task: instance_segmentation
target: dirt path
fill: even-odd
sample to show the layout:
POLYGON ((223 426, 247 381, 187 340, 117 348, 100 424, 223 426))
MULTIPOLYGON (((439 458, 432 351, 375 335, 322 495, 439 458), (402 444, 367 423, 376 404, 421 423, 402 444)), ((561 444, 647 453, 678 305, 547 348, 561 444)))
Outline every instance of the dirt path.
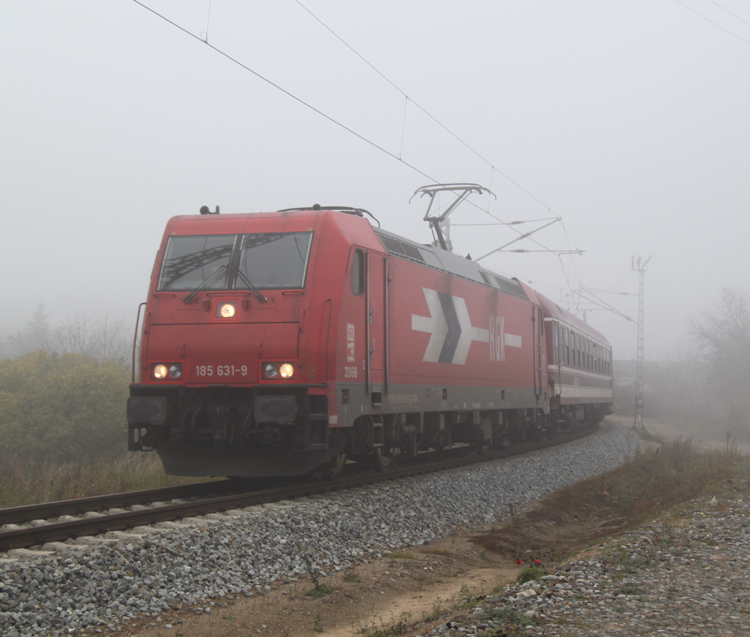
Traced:
POLYGON ((349 637, 371 633, 400 623, 407 624, 431 618, 469 596, 488 594, 513 580, 522 569, 512 561, 485 551, 471 543, 468 535, 454 535, 425 546, 394 552, 388 557, 321 579, 320 583, 334 590, 316 599, 305 594, 314 587, 311 581, 302 581, 274 588, 263 596, 226 598, 203 606, 212 612, 196 614, 195 609, 176 610, 126 627, 118 634, 143 637, 247 637, 252 634, 279 637, 349 637))
POLYGON ((430 617, 441 608, 450 606, 468 593, 474 596, 485 595, 515 578, 519 570, 516 566, 498 567, 488 567, 472 569, 452 577, 450 581, 438 581, 420 590, 405 591, 397 596, 389 595, 371 607, 366 609, 364 615, 350 618, 349 624, 334 626, 319 633, 323 637, 350 637, 365 630, 376 630, 402 622, 408 623, 430 617))

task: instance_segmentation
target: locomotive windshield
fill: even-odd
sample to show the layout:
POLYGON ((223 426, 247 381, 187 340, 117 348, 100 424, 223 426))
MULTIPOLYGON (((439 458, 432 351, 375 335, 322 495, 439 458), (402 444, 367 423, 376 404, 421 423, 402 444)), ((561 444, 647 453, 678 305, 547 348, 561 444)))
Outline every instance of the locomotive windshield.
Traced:
POLYGON ((198 287, 215 290, 226 289, 228 267, 235 242, 235 235, 209 235, 205 236, 173 236, 169 238, 166 254, 161 271, 158 290, 192 290, 198 287))
POLYGON ((238 235, 205 235, 173 236, 169 238, 157 288, 161 291, 184 291, 238 289, 275 289, 304 287, 308 260, 312 237, 312 232, 292 233, 261 233, 238 235))
POLYGON ((235 289, 249 289, 248 280, 258 289, 298 288, 304 287, 308 258, 312 236, 312 232, 300 232, 298 233, 268 233, 243 235, 240 250, 238 269, 245 277, 237 277, 235 289))

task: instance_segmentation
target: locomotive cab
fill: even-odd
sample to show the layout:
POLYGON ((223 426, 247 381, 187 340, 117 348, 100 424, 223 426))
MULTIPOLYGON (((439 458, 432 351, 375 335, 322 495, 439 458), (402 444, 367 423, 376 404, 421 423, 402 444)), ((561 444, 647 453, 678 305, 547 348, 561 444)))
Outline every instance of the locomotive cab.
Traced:
POLYGON ((361 234, 356 225, 369 223, 345 213, 308 211, 224 216, 177 217, 169 221, 152 278, 140 342, 140 382, 132 384, 128 408, 130 450, 156 449, 168 473, 182 475, 300 475, 326 462, 341 443, 329 437, 329 425, 337 419, 329 414, 328 374, 334 363, 329 358, 327 345, 344 282, 351 237, 361 234))

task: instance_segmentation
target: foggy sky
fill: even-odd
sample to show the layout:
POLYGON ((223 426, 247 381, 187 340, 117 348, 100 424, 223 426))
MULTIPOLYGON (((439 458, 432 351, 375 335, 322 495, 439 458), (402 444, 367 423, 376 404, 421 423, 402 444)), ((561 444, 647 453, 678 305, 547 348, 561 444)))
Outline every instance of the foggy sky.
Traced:
MULTIPOLYGON (((720 7, 750 21, 750 7, 739 0, 684 0, 687 5, 738 37, 707 21, 675 0, 395 1, 302 0, 305 5, 396 85, 497 168, 497 172, 420 111, 366 65, 292 0, 266 2, 214 1, 207 1, 145 0, 147 5, 440 182, 478 182, 496 192, 498 199, 473 196, 472 201, 506 222, 560 216, 564 220, 533 237, 551 249, 582 248, 584 256, 556 256, 548 253, 496 254, 481 262, 490 269, 526 281, 545 295, 576 309, 569 292, 580 287, 637 293, 637 277, 631 270, 631 255, 652 256, 646 277, 646 358, 665 358, 689 351, 688 320, 717 299, 722 285, 747 289, 750 179, 750 27, 720 7)), ((427 200, 408 198, 429 179, 326 120, 131 1, 19 0, 0 4, 0 140, 2 307, 0 335, 26 323, 38 302, 43 302, 54 324, 77 312, 131 321, 145 297, 154 257, 167 218, 220 204, 223 213, 262 211, 315 204, 360 206, 376 214, 384 228, 423 243, 432 240, 423 218, 427 200)), ((480 256, 518 236, 506 227, 453 227, 455 252, 480 256)), ((589 312, 586 319, 612 341, 617 359, 635 357, 636 326, 608 312, 589 312)), ((465 204, 450 217, 454 224, 494 221, 479 209, 465 204)), ((637 297, 601 295, 602 299, 636 319, 637 297)), ((528 241, 511 247, 539 249, 528 241)))

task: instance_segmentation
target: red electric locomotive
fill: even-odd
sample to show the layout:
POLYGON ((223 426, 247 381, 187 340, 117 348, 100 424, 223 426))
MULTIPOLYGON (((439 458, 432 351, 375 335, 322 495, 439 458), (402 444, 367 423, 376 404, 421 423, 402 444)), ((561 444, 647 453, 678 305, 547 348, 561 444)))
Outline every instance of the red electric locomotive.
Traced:
POLYGON ((156 449, 169 475, 298 476, 318 468, 337 475, 348 458, 368 460, 386 470, 397 456, 461 442, 492 446, 548 432, 573 421, 601 419, 612 402, 611 351, 604 337, 526 286, 439 247, 421 245, 372 226, 359 209, 314 207, 269 213, 222 215, 181 216, 169 220, 152 277, 141 335, 138 382, 132 384, 128 408, 130 450, 156 449))

